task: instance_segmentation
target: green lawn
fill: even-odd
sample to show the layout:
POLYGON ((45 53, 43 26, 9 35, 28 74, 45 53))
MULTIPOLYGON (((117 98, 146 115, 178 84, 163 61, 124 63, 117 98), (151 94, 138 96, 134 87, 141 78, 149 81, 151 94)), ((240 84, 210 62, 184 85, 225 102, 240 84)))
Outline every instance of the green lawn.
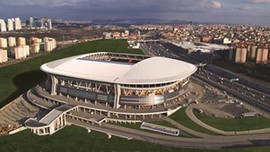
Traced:
POLYGON ((182 108, 170 116, 169 117, 174 120, 187 127, 193 130, 204 133, 214 135, 219 135, 216 133, 211 131, 204 128, 200 126, 194 122, 187 116, 185 111, 186 109, 187 108, 182 108))
POLYGON ((85 152, 94 151, 92 152, 109 151, 121 151, 125 152, 130 151, 176 151, 178 148, 168 147, 164 146, 155 144, 150 144, 146 142, 137 141, 133 140, 129 141, 125 139, 119 138, 113 136, 110 140, 106 134, 93 131, 93 132, 87 134, 87 130, 83 128, 74 126, 69 126, 71 127, 67 127, 52 135, 44 136, 39 136, 32 134, 29 130, 13 135, 0 137, 0 152, 8 152, 12 151, 21 152, 85 152))
POLYGON ((59 50, 57 50, 51 53, 18 63, 1 68, 0 69, 0 107, 5 105, 32 87, 41 82, 45 80, 46 75, 39 68, 42 64, 47 62, 66 57, 87 53, 104 51, 111 52, 122 52, 142 54, 141 50, 136 50, 128 49, 128 45, 126 40, 101 40, 97 41, 83 43, 59 50))
POLYGON ((270 119, 268 119, 264 117, 259 117, 241 118, 230 119, 222 118, 218 118, 207 116, 198 112, 194 110, 193 113, 194 111, 195 116, 203 122, 213 127, 226 131, 245 131, 249 130, 260 129, 270 127, 270 119))
MULTIPOLYGON (((128 140, 120 138, 114 136, 109 140, 106 134, 93 131, 91 133, 87 133, 87 130, 83 128, 74 126, 69 126, 52 135, 42 136, 38 136, 32 133, 28 130, 24 131, 20 133, 8 136, 4 136, 0 137, 0 151, 3 152, 92 152, 107 152, 111 151, 124 152, 217 152, 218 150, 207 150, 185 149, 171 147, 145 142, 134 140, 128 140)), ((221 152, 263 152, 270 151, 270 147, 258 147, 256 148, 247 148, 237 149, 223 150, 219 150, 221 152)))

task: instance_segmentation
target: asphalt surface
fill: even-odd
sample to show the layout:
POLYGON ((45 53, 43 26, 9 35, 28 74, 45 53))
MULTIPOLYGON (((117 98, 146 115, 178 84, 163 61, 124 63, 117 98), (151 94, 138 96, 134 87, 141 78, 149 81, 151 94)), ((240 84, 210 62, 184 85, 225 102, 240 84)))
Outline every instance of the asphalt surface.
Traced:
POLYGON ((238 147, 255 146, 264 146, 270 144, 270 134, 254 135, 250 135, 246 136, 242 135, 236 136, 212 136, 208 135, 208 137, 204 138, 190 138, 176 137, 158 134, 151 133, 147 133, 143 131, 127 128, 109 124, 104 123, 100 126, 95 125, 77 120, 72 119, 68 118, 67 121, 72 124, 92 130, 96 130, 97 131, 106 133, 110 135, 115 135, 129 139, 134 139, 154 143, 177 147, 193 148, 214 149, 218 149, 238 147))
MULTIPOLYGON (((253 109, 258 113, 266 117, 270 118, 270 95, 261 92, 243 85, 237 82, 232 82, 229 80, 217 74, 211 72, 203 68, 199 68, 197 72, 191 77, 193 77, 200 81, 215 87, 224 91, 229 94, 254 107, 253 109)), ((152 56, 162 56, 181 60, 192 63, 193 64, 199 64, 200 62, 191 58, 188 58, 183 51, 181 51, 177 52, 177 51, 160 43, 156 43, 155 42, 151 43, 145 43, 141 45, 141 50, 146 54, 152 56)))

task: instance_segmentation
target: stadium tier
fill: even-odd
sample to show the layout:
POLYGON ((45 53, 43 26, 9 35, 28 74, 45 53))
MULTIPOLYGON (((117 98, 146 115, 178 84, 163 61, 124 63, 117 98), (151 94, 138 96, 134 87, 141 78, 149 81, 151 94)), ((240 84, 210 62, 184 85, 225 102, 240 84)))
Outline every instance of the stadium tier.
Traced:
POLYGON ((180 61, 162 57, 154 57, 150 58, 145 56, 125 54, 103 53, 93 53, 64 59, 48 63, 41 66, 41 69, 48 74, 46 88, 49 89, 52 95, 61 95, 90 100, 112 105, 116 108, 122 105, 154 105, 163 103, 182 94, 187 89, 189 77, 192 74, 196 71, 196 66, 180 61))
POLYGON ((47 73, 47 78, 45 83, 39 85, 28 91, 27 95, 28 99, 41 108, 51 111, 42 118, 32 118, 26 121, 25 125, 35 133, 42 135, 45 134, 51 134, 60 129, 67 124, 67 121, 76 121, 80 120, 86 123, 89 122, 98 124, 109 121, 132 122, 138 122, 147 118, 160 117, 162 114, 169 115, 176 111, 182 106, 180 98, 190 89, 189 77, 198 69, 194 65, 181 61, 163 57, 151 57, 142 55, 100 52, 71 57, 47 63, 41 66, 41 70, 47 73))

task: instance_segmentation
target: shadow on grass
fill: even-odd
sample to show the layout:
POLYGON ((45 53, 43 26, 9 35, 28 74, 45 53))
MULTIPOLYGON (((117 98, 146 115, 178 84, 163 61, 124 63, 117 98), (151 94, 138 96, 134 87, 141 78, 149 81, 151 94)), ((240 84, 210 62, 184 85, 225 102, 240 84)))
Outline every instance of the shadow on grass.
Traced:
POLYGON ((13 78, 13 82, 17 88, 15 92, 13 92, 10 96, 3 100, 4 101, 0 103, 0 107, 2 107, 4 106, 15 99, 22 94, 28 91, 29 89, 42 82, 45 81, 46 77, 46 74, 40 70, 32 70, 34 71, 30 71, 17 75, 13 78))

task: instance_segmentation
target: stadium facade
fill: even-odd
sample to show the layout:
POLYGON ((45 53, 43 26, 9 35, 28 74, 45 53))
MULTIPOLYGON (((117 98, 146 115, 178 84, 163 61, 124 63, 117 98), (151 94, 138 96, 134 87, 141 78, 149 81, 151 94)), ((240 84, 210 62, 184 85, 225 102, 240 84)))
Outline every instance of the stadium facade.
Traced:
POLYGON ((41 70, 47 73, 47 78, 46 82, 35 87, 27 92, 27 97, 31 102, 45 111, 49 111, 48 113, 44 112, 44 116, 40 116, 28 119, 25 123, 26 127, 31 129, 36 134, 41 135, 52 134, 58 130, 69 124, 82 122, 87 123, 100 125, 104 122, 112 121, 115 122, 139 122, 148 118, 161 117, 161 115, 169 115, 175 112, 182 106, 181 102, 185 97, 190 87, 190 76, 198 69, 194 65, 177 60, 161 57, 151 57, 142 55, 100 52, 71 57, 47 63, 41 66, 41 70))

